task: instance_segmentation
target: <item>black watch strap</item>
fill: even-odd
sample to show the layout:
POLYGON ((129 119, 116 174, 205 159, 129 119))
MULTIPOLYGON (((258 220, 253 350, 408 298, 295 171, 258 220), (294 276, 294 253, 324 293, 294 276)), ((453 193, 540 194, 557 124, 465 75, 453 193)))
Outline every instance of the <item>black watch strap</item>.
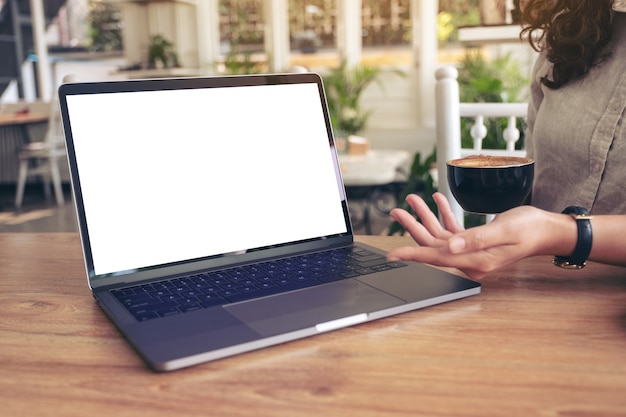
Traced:
POLYGON ((589 216, 588 210, 582 207, 574 206, 569 206, 561 213, 571 215, 576 221, 578 233, 577 243, 573 254, 569 257, 555 256, 553 259, 553 264, 560 267, 570 269, 582 269, 585 265, 592 248, 592 230, 590 220, 593 217, 589 216))

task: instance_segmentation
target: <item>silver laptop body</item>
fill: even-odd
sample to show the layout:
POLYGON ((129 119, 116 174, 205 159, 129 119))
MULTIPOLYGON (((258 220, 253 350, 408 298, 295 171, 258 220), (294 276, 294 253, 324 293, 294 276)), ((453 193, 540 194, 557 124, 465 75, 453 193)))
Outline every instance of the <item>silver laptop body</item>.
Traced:
POLYGON ((480 293, 480 284, 418 263, 386 263, 384 251, 355 244, 321 79, 312 73, 147 80, 64 84, 59 92, 73 190, 89 285, 97 302, 150 367, 160 371, 173 370, 473 295, 480 293), (346 269, 329 268, 344 257, 359 258, 359 266, 346 269), (265 282, 279 264, 282 277, 279 284, 265 282))

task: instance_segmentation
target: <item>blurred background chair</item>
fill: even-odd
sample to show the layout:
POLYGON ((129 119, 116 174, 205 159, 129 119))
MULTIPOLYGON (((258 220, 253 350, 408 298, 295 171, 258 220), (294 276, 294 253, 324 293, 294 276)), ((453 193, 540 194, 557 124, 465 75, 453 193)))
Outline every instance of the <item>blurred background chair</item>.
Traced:
POLYGON ((526 156, 526 150, 516 150, 515 147, 520 137, 520 132, 517 126, 517 118, 526 118, 528 103, 461 103, 459 97, 458 70, 450 65, 437 70, 435 74, 437 80, 435 88, 437 141, 436 145, 437 157, 437 178, 438 190, 447 197, 459 224, 464 225, 464 211, 457 203, 448 187, 446 161, 474 154, 526 156), (485 118, 507 118, 506 128, 502 131, 502 136, 506 144, 506 149, 483 149, 483 140, 488 134, 485 124, 485 118), (461 138, 461 118, 473 118, 474 122, 470 129, 473 144, 473 148, 463 148, 461 138))
MULTIPOLYGON (((43 140, 25 144, 18 154, 19 167, 15 201, 15 206, 17 210, 21 209, 27 179, 32 176, 39 176, 43 179, 45 198, 50 199, 50 184, 52 184, 57 205, 62 206, 65 202, 63 193, 61 173, 59 167, 59 161, 66 157, 66 152, 63 129, 57 93, 55 93, 49 106, 49 114, 48 127, 43 140)), ((74 75, 66 75, 63 79, 64 83, 77 81, 74 75)))

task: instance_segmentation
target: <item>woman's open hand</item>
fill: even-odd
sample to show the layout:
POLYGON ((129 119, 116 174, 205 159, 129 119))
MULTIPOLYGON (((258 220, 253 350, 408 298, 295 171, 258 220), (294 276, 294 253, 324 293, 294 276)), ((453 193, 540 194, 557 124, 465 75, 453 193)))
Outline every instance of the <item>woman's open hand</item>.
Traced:
POLYGON ((409 195, 406 200, 423 223, 418 222, 413 216, 403 209, 392 209, 391 216, 398 221, 420 246, 414 247, 403 247, 391 251, 387 257, 391 260, 411 260, 439 266, 454 267, 460 270, 472 278, 480 278, 495 269, 512 263, 524 257, 545 252, 550 249, 548 241, 551 233, 558 233, 551 218, 556 214, 546 212, 530 206, 521 206, 500 214, 491 222, 485 225, 472 228, 466 230, 458 224, 444 195, 436 192, 433 197, 438 207, 443 222, 443 226, 437 217, 428 207, 422 198, 416 195, 409 195))

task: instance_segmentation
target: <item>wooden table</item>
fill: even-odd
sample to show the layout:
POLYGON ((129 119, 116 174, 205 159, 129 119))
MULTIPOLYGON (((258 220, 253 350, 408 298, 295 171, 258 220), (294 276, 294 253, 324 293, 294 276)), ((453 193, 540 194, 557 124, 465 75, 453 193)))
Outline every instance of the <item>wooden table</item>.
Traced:
MULTIPOLYGON (((626 269, 592 264, 580 271, 564 271, 551 265, 547 256, 529 259, 484 278, 481 295, 166 374, 157 374, 148 370, 92 301, 87 288, 77 234, 0 234, 0 415, 9 417, 46 415, 63 416, 347 416, 626 416, 626 269)), ((387 249, 409 242, 406 238, 367 236, 359 240, 387 249)))

